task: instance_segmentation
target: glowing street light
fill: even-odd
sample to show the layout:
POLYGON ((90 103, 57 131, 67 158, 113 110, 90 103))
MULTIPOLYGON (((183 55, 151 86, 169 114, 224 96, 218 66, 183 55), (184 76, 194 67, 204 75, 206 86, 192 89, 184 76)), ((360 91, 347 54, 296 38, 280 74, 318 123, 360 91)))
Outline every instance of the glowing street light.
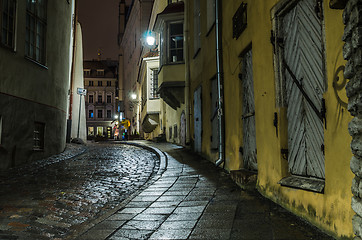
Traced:
POLYGON ((132 93, 131 95, 131 99, 136 100, 137 96, 135 93, 132 93))

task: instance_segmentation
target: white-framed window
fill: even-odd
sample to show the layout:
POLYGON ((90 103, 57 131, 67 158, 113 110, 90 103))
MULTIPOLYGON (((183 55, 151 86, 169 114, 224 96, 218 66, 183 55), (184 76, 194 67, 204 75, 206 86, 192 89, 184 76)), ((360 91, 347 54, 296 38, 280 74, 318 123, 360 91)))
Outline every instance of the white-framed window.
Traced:
POLYGON ((201 47, 201 34, 200 19, 201 14, 200 9, 200 0, 194 0, 194 54, 198 54, 197 53, 201 47))
POLYGON ((153 99, 157 99, 159 98, 158 89, 158 69, 151 69, 150 88, 150 98, 153 99))
POLYGON ((209 32, 213 26, 215 22, 215 6, 216 8, 215 0, 208 0, 207 7, 207 32, 209 32))
POLYGON ((97 74, 95 75, 100 76, 104 76, 104 69, 97 69, 97 74))
POLYGON ((33 60, 42 64, 45 64, 46 60, 46 38, 47 16, 47 0, 27 0, 26 13, 26 37, 25 52, 26 56, 33 60))
POLYGON ((15 38, 16 16, 16 0, 0 0, 0 27, 1 25, 0 34, 0 40, 2 45, 9 48, 14 49, 15 47, 15 38))
POLYGON ((172 22, 168 24, 168 49, 167 53, 168 57, 168 63, 173 63, 182 62, 184 61, 183 52, 183 22, 172 22))

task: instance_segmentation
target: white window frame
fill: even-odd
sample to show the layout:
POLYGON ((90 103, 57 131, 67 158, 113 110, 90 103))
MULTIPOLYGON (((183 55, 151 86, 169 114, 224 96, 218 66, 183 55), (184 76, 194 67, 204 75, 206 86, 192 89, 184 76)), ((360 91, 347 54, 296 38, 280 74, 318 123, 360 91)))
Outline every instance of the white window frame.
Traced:
MULTIPOLYGON (((184 62, 184 53, 182 56, 182 60, 178 60, 174 61, 171 59, 171 50, 172 50, 170 46, 171 46, 171 25, 176 24, 182 24, 182 28, 184 29, 183 22, 183 20, 179 21, 171 21, 167 23, 167 44, 166 48, 167 54, 167 61, 166 59, 167 64, 177 63, 181 63, 184 62)), ((182 30, 182 38, 184 38, 184 34, 182 30)), ((180 50, 181 48, 173 48, 176 50, 180 50)), ((182 50, 183 51, 184 51, 184 47, 183 45, 182 50)), ((174 36, 178 36, 180 35, 176 35, 174 36)))

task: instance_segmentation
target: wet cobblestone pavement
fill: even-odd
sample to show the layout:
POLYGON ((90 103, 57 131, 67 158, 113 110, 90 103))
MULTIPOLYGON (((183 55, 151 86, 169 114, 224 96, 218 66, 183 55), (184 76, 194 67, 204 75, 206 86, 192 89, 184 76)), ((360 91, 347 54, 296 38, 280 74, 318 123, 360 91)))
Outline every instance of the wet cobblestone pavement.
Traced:
POLYGON ((159 167, 159 159, 154 153, 135 146, 111 143, 94 143, 87 146, 87 150, 82 154, 75 156, 85 150, 80 147, 72 146, 64 153, 21 168, 15 169, 0 173, 0 239, 40 239, 64 239, 71 235, 78 227, 85 224, 118 206, 121 202, 146 183, 157 171, 159 167))
POLYGON ((114 214, 100 222, 77 238, 83 240, 131 240, 150 239, 154 240, 171 239, 240 240, 329 240, 333 239, 305 222, 274 203, 264 198, 256 191, 243 191, 233 182, 228 174, 210 162, 191 152, 172 144, 164 143, 158 144, 147 142, 140 142, 158 148, 165 152, 167 157, 167 170, 160 176, 152 180, 140 193, 130 200, 114 214))

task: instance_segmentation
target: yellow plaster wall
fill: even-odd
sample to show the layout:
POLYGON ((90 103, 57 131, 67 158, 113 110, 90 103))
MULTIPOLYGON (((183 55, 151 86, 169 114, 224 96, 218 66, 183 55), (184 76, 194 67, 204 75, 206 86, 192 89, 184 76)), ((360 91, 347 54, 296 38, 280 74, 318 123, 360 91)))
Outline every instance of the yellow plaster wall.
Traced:
MULTIPOLYGON (((279 1, 275 0, 249 0, 245 1, 248 5, 248 27, 237 40, 232 38, 232 17, 239 6, 240 1, 223 1, 222 12, 224 79, 226 169, 231 170, 239 169, 242 165, 242 160, 238 148, 242 146, 241 101, 241 85, 238 75, 241 69, 239 54, 252 43, 254 83, 256 132, 258 167, 258 188, 261 193, 334 235, 340 238, 344 237, 348 238, 352 237, 352 226, 351 221, 353 214, 351 207, 351 184, 353 175, 349 168, 349 162, 352 155, 349 146, 351 140, 347 129, 348 123, 351 119, 347 111, 338 100, 333 85, 333 79, 338 68, 345 63, 342 57, 342 43, 341 38, 344 28, 340 10, 333 10, 329 8, 329 1, 324 0, 325 34, 327 91, 324 95, 327 111, 327 129, 325 129, 325 165, 326 177, 324 194, 314 193, 282 187, 278 184, 279 180, 288 174, 288 162, 282 159, 280 152, 281 147, 286 145, 286 125, 279 126, 278 138, 273 124, 274 112, 278 112, 279 122, 282 122, 285 109, 276 108, 275 99, 275 82, 273 60, 273 47, 270 40, 272 26, 271 17, 271 9, 279 1)), ((340 99, 347 101, 344 90, 337 93, 340 99)), ((341 71, 338 75, 342 77, 341 71)))

